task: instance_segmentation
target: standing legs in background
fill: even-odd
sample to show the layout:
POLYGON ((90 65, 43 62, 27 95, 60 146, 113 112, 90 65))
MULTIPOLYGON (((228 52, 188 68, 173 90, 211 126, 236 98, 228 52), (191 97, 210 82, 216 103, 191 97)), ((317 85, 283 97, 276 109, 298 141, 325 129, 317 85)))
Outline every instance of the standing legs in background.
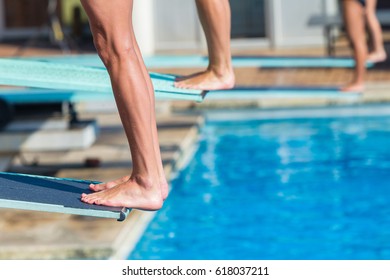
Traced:
POLYGON ((347 85, 340 89, 345 92, 360 92, 364 90, 364 82, 366 73, 367 49, 366 37, 365 28, 365 9, 363 5, 358 1, 354 0, 342 0, 343 8, 343 15, 345 23, 346 29, 348 35, 353 49, 354 54, 355 65, 354 76, 352 81, 347 85))
POLYGON ((231 59, 230 41, 231 17, 230 5, 228 0, 196 0, 196 4, 199 16, 206 38, 208 48, 209 62, 209 66, 205 71, 180 78, 175 84, 176 87, 181 88, 188 88, 206 90, 231 89, 234 86, 235 80, 231 59))
POLYGON ((372 45, 372 49, 368 55, 368 61, 375 63, 384 61, 387 57, 386 52, 384 47, 382 31, 381 26, 376 15, 377 0, 366 0, 366 14, 367 26, 371 36, 372 45))

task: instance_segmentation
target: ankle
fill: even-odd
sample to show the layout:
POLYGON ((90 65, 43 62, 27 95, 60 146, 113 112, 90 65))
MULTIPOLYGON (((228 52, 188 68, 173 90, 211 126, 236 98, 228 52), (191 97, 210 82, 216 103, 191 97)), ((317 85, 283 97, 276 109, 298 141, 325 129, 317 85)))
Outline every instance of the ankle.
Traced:
POLYGON ((138 174, 134 175, 134 173, 131 177, 132 180, 138 185, 146 190, 152 190, 158 185, 158 181, 153 179, 152 177, 145 175, 138 174))
POLYGON ((230 66, 232 65, 219 65, 217 66, 209 65, 207 71, 212 72, 217 78, 221 79, 234 77, 234 75, 233 68, 230 66))

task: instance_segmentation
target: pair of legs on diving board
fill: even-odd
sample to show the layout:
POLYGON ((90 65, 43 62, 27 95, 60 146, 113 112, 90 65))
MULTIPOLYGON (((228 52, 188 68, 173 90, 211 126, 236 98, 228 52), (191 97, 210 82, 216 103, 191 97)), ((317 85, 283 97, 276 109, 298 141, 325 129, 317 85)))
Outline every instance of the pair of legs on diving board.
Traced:
POLYGON ((341 89, 344 91, 364 91, 364 82, 366 71, 366 63, 367 61, 375 63, 383 61, 387 58, 383 43, 382 30, 376 14, 376 10, 377 0, 343 0, 343 15, 347 33, 351 42, 352 47, 354 51, 355 67, 353 80, 350 84, 341 89), (365 27, 366 23, 372 38, 372 50, 369 54, 367 48, 365 27))
MULTIPOLYGON (((132 173, 117 180, 97 185, 89 186, 95 193, 82 195, 82 201, 91 204, 97 204, 111 206, 119 206, 147 210, 157 210, 161 207, 168 194, 168 185, 163 169, 158 139, 154 107, 155 103, 153 86, 145 66, 135 38, 132 23, 133 0, 117 0, 113 1, 99 0, 81 0, 82 4, 88 15, 95 45, 99 55, 106 67, 110 76, 116 102, 121 119, 130 147, 133 165, 132 173)), ((234 84, 234 75, 231 62, 230 41, 230 8, 228 0, 195 0, 201 22, 205 32, 209 54, 209 66, 205 71, 181 79, 176 82, 176 87, 209 90, 232 88, 234 84)))

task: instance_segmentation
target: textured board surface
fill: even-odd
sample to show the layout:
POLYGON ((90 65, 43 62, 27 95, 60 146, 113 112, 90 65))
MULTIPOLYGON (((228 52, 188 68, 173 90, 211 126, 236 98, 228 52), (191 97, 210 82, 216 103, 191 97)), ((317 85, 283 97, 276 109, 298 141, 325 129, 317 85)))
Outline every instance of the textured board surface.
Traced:
POLYGON ((113 218, 121 221, 126 218, 130 210, 125 208, 100 206, 98 205, 91 205, 81 202, 80 198, 82 193, 90 193, 88 186, 93 181, 87 181, 70 179, 29 175, 13 173, 0 172, 0 207, 18 209, 38 211, 62 213, 97 217, 108 218, 113 218))
MULTIPOLYGON (((48 89, 79 91, 84 91, 96 93, 112 93, 110 79, 107 70, 100 67, 95 67, 66 64, 28 60, 16 59, 0 59, 0 84, 4 85, 41 88, 48 89)), ((156 95, 169 96, 174 99, 181 99, 199 101, 203 99, 205 93, 201 90, 185 89, 176 88, 174 85, 175 76, 156 73, 150 73, 156 95)))

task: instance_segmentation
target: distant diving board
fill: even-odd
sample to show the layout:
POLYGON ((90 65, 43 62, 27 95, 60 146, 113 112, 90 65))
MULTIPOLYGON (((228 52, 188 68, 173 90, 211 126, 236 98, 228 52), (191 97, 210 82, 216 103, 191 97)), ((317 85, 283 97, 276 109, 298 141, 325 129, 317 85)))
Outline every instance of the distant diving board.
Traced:
POLYGON ((89 193, 88 187, 90 183, 95 183, 97 182, 69 179, 30 175, 4 172, 0 172, 0 208, 6 208, 37 211, 61 213, 106 218, 112 218, 121 221, 125 220, 131 209, 116 207, 111 207, 96 205, 90 205, 82 202, 80 199, 82 193, 89 193))
MULTIPOLYGON (((312 56, 232 56, 232 65, 237 68, 244 67, 277 68, 352 68, 355 64, 353 58, 349 57, 312 56)), ((145 56, 144 59, 145 65, 150 68, 174 68, 207 67, 208 63, 208 59, 206 56, 192 55, 157 55, 155 56, 145 56)), ((58 63, 65 63, 88 66, 104 67, 102 62, 97 54, 88 54, 84 55, 49 56, 43 57, 31 57, 25 59, 58 63)), ((368 62, 366 67, 372 67, 374 63, 368 62)))
MULTIPOLYGON (((110 79, 107 70, 103 68, 68 64, 46 62, 30 60, 16 59, 3 59, 0 59, 0 84, 3 85, 29 87, 74 91, 82 91, 94 93, 112 93, 110 79)), ((205 95, 205 91, 190 89, 179 89, 174 86, 175 76, 156 73, 150 73, 156 96, 163 98, 168 98, 172 99, 202 101, 205 95)))
MULTIPOLYGON (((283 98, 320 98, 343 99, 356 99, 361 97, 361 93, 357 92, 343 93, 338 88, 330 87, 307 87, 279 86, 267 87, 263 86, 257 87, 238 87, 228 90, 209 91, 207 97, 209 100, 235 99, 243 100, 252 99, 283 98)), ((103 93, 95 94, 90 92, 84 91, 58 90, 29 88, 13 88, 5 89, 0 89, 0 98, 11 104, 55 103, 56 102, 79 102, 102 101, 112 101, 114 96, 110 93, 103 93)), ((156 98, 162 98, 169 99, 172 95, 161 92, 156 94, 156 98)), ((186 95, 181 98, 184 99, 186 95)))
POLYGON ((342 92, 337 88, 331 87, 312 87, 278 86, 273 86, 271 87, 236 87, 232 89, 228 90, 210 91, 208 94, 208 99, 211 100, 240 99, 238 100, 253 99, 278 98, 325 98, 348 99, 356 99, 361 97, 361 92, 350 92, 346 93, 342 92))

